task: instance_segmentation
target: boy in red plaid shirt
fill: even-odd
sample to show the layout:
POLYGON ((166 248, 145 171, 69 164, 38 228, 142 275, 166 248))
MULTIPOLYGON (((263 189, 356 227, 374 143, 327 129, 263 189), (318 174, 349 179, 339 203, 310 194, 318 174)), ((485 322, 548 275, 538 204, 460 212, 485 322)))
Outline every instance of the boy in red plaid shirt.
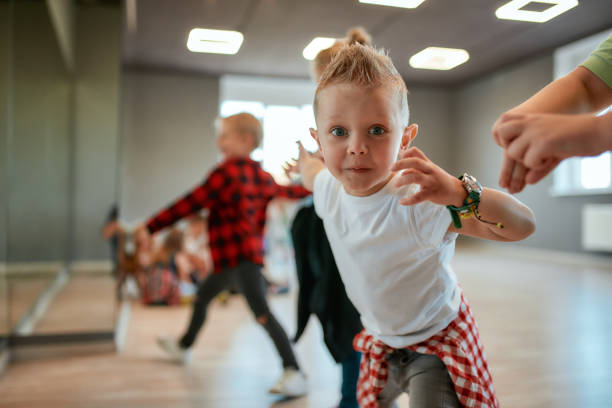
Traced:
POLYGON ((350 44, 339 51, 321 76, 315 96, 314 105, 317 130, 311 129, 311 134, 318 144, 325 164, 301 148, 298 164, 305 187, 313 191, 315 210, 322 219, 347 294, 361 315, 364 331, 355 337, 354 346, 362 355, 356 398, 362 408, 391 407, 402 392, 410 394, 410 408, 467 407, 498 407, 489 370, 473 317, 450 265, 457 233, 491 240, 508 241, 524 239, 534 231, 534 217, 530 209, 505 193, 482 187, 472 176, 465 174, 458 180, 430 161, 418 148, 408 146, 417 134, 417 124, 408 125, 407 87, 387 55, 369 46, 350 44))
POLYGON ((217 294, 226 289, 236 289, 244 295, 257 320, 271 337, 282 360, 284 371, 280 380, 270 389, 271 393, 293 396, 303 395, 306 391, 305 377, 299 368, 287 335, 269 308, 266 299, 266 284, 260 269, 263 263, 263 232, 265 224, 267 204, 274 198, 279 197, 298 199, 311 194, 301 186, 283 186, 276 184, 271 175, 264 171, 258 163, 250 159, 250 154, 260 143, 262 136, 261 122, 247 112, 220 119, 217 131, 217 146, 223 157, 223 162, 213 169, 204 182, 180 199, 148 220, 145 227, 141 227, 140 232, 152 234, 204 208, 209 209, 209 242, 215 270, 200 285, 193 304, 193 311, 189 327, 180 340, 164 337, 158 339, 159 345, 177 361, 187 364, 189 356, 189 350, 205 320, 207 307, 217 294))

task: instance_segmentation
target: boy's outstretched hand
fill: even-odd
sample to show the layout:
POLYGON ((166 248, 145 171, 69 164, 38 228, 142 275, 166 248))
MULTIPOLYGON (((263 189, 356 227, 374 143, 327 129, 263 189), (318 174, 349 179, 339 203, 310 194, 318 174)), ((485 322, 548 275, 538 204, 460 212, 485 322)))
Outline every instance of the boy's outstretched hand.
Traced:
POLYGON ((403 205, 413 205, 425 201, 429 201, 441 205, 447 205, 462 206, 466 196, 466 192, 458 178, 452 176, 434 163, 419 149, 415 147, 410 147, 400 153, 400 159, 392 166, 391 170, 395 172, 401 172, 396 182, 396 187, 412 184, 416 184, 420 185, 420 190, 412 196, 401 199, 400 202, 403 205))
POLYGON ((316 153, 312 154, 307 151, 298 140, 299 156, 296 162, 296 165, 302 177, 302 184, 308 191, 313 191, 314 183, 314 179, 318 173, 320 171, 325 168, 320 153, 316 153))

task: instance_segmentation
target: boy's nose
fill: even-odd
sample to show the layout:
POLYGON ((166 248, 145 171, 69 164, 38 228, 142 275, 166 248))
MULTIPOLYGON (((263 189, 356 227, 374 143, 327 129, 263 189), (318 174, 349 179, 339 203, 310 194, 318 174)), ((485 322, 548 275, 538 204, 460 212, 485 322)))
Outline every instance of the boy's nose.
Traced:
POLYGON ((363 155, 367 154, 368 150, 366 145, 360 140, 356 140, 349 144, 349 149, 348 147, 349 154, 354 155, 363 155))

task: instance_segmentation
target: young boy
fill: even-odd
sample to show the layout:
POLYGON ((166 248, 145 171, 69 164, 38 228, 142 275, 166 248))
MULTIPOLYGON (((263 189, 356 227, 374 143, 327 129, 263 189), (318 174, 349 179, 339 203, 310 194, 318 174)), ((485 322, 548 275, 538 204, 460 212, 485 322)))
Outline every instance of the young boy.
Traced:
POLYGON ((224 159, 209 175, 205 181, 185 196, 147 221, 144 232, 153 233, 204 208, 209 209, 209 244, 215 270, 201 283, 195 298, 191 320, 188 330, 178 341, 168 338, 158 338, 159 345, 177 361, 187 364, 190 348, 205 320, 208 303, 222 290, 232 288, 238 289, 245 297, 258 322, 269 334, 283 362, 284 371, 280 380, 271 388, 269 392, 291 396, 303 395, 306 391, 306 382, 294 355, 287 335, 270 310, 265 297, 266 287, 261 268, 263 261, 263 231, 265 223, 267 205, 274 197, 301 198, 311 193, 300 186, 280 186, 275 183, 271 175, 265 172, 258 163, 250 159, 250 153, 259 145, 262 135, 261 122, 247 112, 220 119, 217 131, 217 145, 224 159))
POLYGON ((325 165, 301 148, 298 163, 305 187, 313 191, 315 209, 321 217, 349 297, 360 313, 365 330, 355 338, 354 347, 363 353, 358 389, 360 407, 390 407, 402 392, 410 393, 410 408, 455 407, 498 407, 486 361, 471 312, 450 265, 457 233, 493 240, 508 241, 524 239, 534 231, 534 216, 528 208, 505 193, 480 187, 474 178, 466 174, 460 179, 454 178, 432 162, 418 149, 408 147, 417 133, 417 124, 408 125, 407 89, 388 56, 370 47, 354 44, 342 49, 322 75, 315 95, 314 106, 317 129, 310 132, 320 147, 325 165))

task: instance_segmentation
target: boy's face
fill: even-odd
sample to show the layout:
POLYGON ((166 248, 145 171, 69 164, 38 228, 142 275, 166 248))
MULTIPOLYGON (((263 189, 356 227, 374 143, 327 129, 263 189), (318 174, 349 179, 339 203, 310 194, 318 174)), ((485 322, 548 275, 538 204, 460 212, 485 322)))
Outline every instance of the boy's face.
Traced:
POLYGON ((248 157, 253 149, 254 142, 251 134, 240 130, 236 125, 226 120, 222 120, 218 129, 216 142, 217 146, 223 157, 225 159, 232 157, 248 157))
POLYGON ((343 185, 346 192, 356 196, 367 196, 379 191, 390 179, 392 175, 390 168, 397 158, 400 146, 406 147, 416 135, 416 125, 405 126, 396 90, 386 86, 368 88, 350 84, 332 84, 318 93, 317 130, 311 130, 312 136, 317 140, 328 169, 343 185))

